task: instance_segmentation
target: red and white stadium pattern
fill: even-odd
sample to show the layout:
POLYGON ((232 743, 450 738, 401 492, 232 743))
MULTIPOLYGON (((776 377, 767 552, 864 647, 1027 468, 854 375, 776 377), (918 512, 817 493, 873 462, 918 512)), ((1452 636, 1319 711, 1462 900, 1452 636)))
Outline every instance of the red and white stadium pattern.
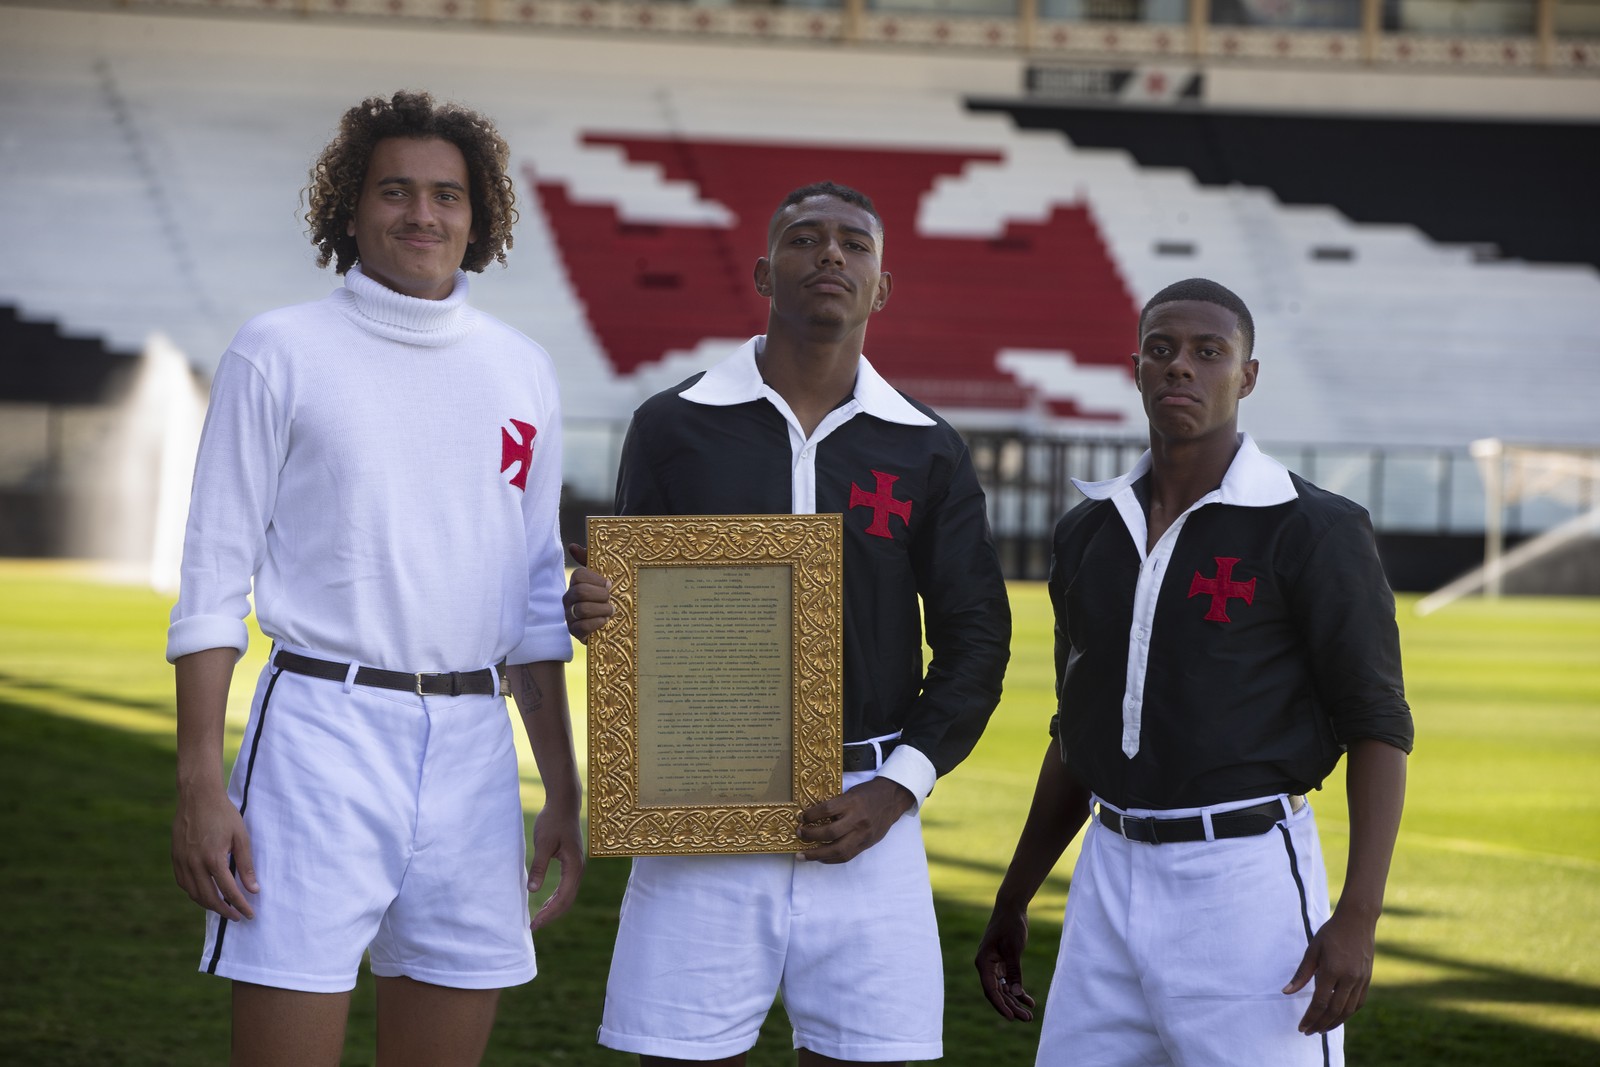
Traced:
MULTIPOLYGON (((0 5, 13 46, 0 69, 0 116, 37 209, 10 224, 0 297, 23 317, 135 351, 158 329, 200 366, 211 367, 241 323, 264 309, 321 297, 336 280, 315 269, 293 194, 334 116, 366 92, 418 83, 492 113, 513 148, 522 214, 510 268, 473 278, 473 303, 542 343, 558 360, 571 441, 568 473, 602 496, 614 473, 614 432, 643 398, 707 366, 764 326, 765 306, 750 282, 772 207, 790 187, 824 177, 861 186, 885 211, 894 296, 868 332, 867 354, 898 385, 968 427, 1121 436, 1142 425, 1142 407, 1128 368, 1136 307, 1164 285, 1187 276, 1218 277, 1252 303, 1268 384, 1251 397, 1244 424, 1261 441, 1450 446, 1481 437, 1584 443, 1593 441, 1600 278, 1591 266, 1482 261, 1474 247, 1439 245, 1406 225, 1357 225, 1327 207, 1284 205, 1262 188, 1202 186, 1186 171, 1141 167, 1124 152, 1078 147, 1055 131, 1016 129, 1003 114, 968 111, 947 67, 910 51, 707 47, 704 40, 543 33, 401 32, 438 23, 340 19, 174 18, 0 5), (1532 359, 1541 373, 1505 375, 1532 359), (61 218, 82 238, 60 240, 61 218)), ((1140 91, 1156 97, 1193 65, 1141 63, 1140 91)))
MULTIPOLYGON (((1030 390, 996 365, 1003 349, 1070 350, 1078 363, 1125 369, 1138 312, 1085 205, 1057 205, 1042 224, 1011 222, 994 238, 922 234, 915 225, 918 206, 940 177, 959 175, 971 162, 1000 162, 1000 153, 588 134, 584 144, 619 146, 632 163, 657 165, 666 181, 687 182, 731 213, 732 225, 624 221, 615 205, 580 202, 565 185, 528 174, 587 320, 615 375, 626 377, 674 352, 691 350, 703 339, 764 332, 766 306, 752 291, 753 250, 764 248, 771 209, 799 182, 825 178, 870 190, 884 218, 886 263, 896 282, 889 307, 872 324, 868 355, 887 378, 932 403, 995 408, 1029 407, 1030 390)), ((1083 409, 1073 399, 1046 400, 1051 414, 1091 420, 1118 416, 1083 409)))

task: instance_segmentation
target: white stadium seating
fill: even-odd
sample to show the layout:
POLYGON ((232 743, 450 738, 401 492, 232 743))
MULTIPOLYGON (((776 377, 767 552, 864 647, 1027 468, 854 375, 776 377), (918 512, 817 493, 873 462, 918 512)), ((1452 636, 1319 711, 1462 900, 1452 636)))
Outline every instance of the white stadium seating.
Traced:
POLYGON ((901 287, 867 338, 890 376, 965 423, 1127 435, 1141 424, 1127 364, 1137 306, 1168 281, 1203 274, 1235 288, 1255 310, 1263 378, 1242 419, 1261 439, 1329 444, 1461 445, 1483 435, 1552 443, 1594 442, 1600 420, 1600 279, 1593 268, 1484 260, 1476 248, 1440 245, 1410 227, 1355 225, 1328 208, 1283 205, 1263 189, 1202 187, 1187 172, 1142 168, 1123 152, 1074 148, 1061 134, 1015 130, 1002 115, 966 111, 962 90, 995 77, 976 59, 574 36, 489 33, 417 26, 0 8, 0 187, 9 206, 0 305, 131 351, 161 331, 202 368, 214 364, 236 326, 258 310, 317 297, 337 282, 314 268, 295 193, 342 109, 366 95, 419 86, 493 114, 513 147, 522 217, 509 267, 474 280, 477 303, 538 339, 556 358, 574 423, 615 423, 645 395, 701 367, 758 328, 763 313, 752 291, 734 291, 726 315, 704 297, 707 273, 724 272, 738 289, 758 253, 763 213, 789 185, 837 175, 806 170, 808 160, 852 169, 890 219, 886 264, 901 287))

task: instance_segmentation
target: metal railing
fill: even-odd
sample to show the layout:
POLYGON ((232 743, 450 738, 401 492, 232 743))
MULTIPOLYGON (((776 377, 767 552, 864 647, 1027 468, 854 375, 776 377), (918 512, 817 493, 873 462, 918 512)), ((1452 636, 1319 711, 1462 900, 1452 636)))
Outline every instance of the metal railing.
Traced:
MULTIPOLYGON (((1373 446, 1262 443, 1263 450, 1309 481, 1351 499, 1368 510, 1377 533, 1448 537, 1482 537, 1486 528, 1486 494, 1478 465, 1467 447, 1373 446)), ((1036 436, 988 431, 970 431, 965 434, 989 502, 990 521, 1008 575, 1037 578, 1046 576, 1053 527, 1062 514, 1084 499, 1069 479, 1098 480, 1117 476, 1130 468, 1147 446, 1143 440, 1036 436)), ((1585 484, 1572 500, 1533 498, 1506 504, 1502 526, 1507 535, 1518 538, 1548 530, 1593 508, 1600 499, 1594 484, 1585 484)))
MULTIPOLYGON (((1313 0, 934 0, 225 0, 80 0, 73 6, 290 17, 417 19, 511 28, 777 40, 1021 52, 1036 58, 1067 57, 1254 60, 1371 66, 1531 68, 1569 72, 1600 73, 1600 2, 1593 0, 1313 0)), ((29 0, 0 0, 25 7, 29 0)))
MULTIPOLYGON (((1263 450, 1309 481, 1351 499, 1367 509, 1378 532, 1478 536, 1485 531, 1486 493, 1478 466, 1467 445, 1448 447, 1261 442, 1263 450)), ((1083 499, 1070 479, 1096 480, 1118 476, 1132 466, 1147 445, 1142 438, 1092 438, 968 428, 962 430, 988 498, 991 523, 998 536, 1048 539, 1055 523, 1066 510, 1083 499)), ((610 500, 625 425, 613 422, 569 420, 565 428, 566 478, 570 493, 586 500, 610 500)), ((1506 532, 1516 537, 1547 530, 1600 503, 1600 490, 1586 484, 1574 502, 1534 498, 1507 503, 1504 519, 1506 532)))
MULTIPOLYGON (((12 541, 11 553, 35 554, 47 540, 47 554, 96 551, 83 531, 71 532, 57 513, 71 501, 105 504, 111 497, 132 491, 111 467, 120 415, 110 406, 0 404, 0 501, 10 513, 0 525, 0 542, 12 541), (42 522, 55 532, 34 530, 42 522)), ((1263 450, 1311 482, 1356 501, 1368 510, 1378 533, 1454 539, 1484 537, 1489 499, 1478 462, 1467 447, 1374 446, 1262 442, 1263 450)), ((1062 514, 1083 499, 1070 479, 1096 480, 1115 477, 1131 467, 1147 445, 1143 439, 1074 437, 970 427, 963 432, 988 499, 990 520, 1008 575, 1038 579, 1047 573, 1052 530, 1062 514)), ((563 429, 567 505, 578 512, 609 513, 626 423, 615 420, 569 420, 563 429)), ((1507 495, 1501 514, 1500 534, 1512 542, 1558 527, 1600 505, 1600 480, 1568 479, 1560 494, 1507 495)), ((155 502, 129 498, 122 510, 145 521, 155 502)), ((1590 465, 1600 464, 1600 449, 1571 451, 1590 465)))

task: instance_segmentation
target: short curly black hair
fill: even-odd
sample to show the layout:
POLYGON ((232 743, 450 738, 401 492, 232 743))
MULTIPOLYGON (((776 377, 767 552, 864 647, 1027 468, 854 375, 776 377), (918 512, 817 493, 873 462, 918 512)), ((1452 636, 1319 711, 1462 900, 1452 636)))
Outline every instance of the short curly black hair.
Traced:
POLYGON ((885 238, 882 219, 869 196, 853 188, 830 181, 824 180, 799 187, 788 193, 776 208, 769 222, 768 247, 772 248, 777 236, 779 218, 787 208, 813 197, 830 197, 863 209, 872 217, 877 226, 880 245, 885 238))
POLYGON ((1191 278, 1168 285, 1153 296, 1141 311, 1138 324, 1139 342, 1143 342, 1145 321, 1152 310, 1162 304, 1180 301, 1200 301, 1214 304, 1235 313, 1244 344, 1243 359, 1252 359, 1255 336, 1255 328, 1251 314, 1243 300, 1230 290, 1214 281, 1202 278, 1191 278))
POLYGON ((438 138, 452 143, 461 151, 468 169, 472 223, 479 239, 467 245, 460 268, 480 273, 492 259, 504 264, 513 240, 511 230, 518 218, 512 181, 508 174, 509 148, 491 121, 481 114, 455 104, 436 104, 429 93, 401 90, 388 99, 373 96, 345 112, 337 136, 323 150, 312 167, 305 193, 311 241, 319 250, 317 265, 324 268, 333 260, 336 272, 343 275, 360 258, 355 238, 346 232, 357 206, 371 155, 378 142, 388 138, 438 138))

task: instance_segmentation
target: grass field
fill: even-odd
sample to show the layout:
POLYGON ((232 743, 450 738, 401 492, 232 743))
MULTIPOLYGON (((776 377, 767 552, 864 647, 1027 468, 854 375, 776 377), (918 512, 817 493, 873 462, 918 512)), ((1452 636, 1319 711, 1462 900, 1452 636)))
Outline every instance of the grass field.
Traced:
MULTIPOLYGON (((1351 1064, 1526 1067, 1600 1064, 1600 600, 1464 601, 1425 619, 1401 609, 1409 695, 1416 713, 1418 740, 1371 1000, 1347 1029, 1351 1064)), ((61 564, 0 563, 0 1008, 0 1063, 23 1065, 185 1065, 223 1062, 227 1041, 227 983, 197 975, 201 914, 173 885, 167 855, 172 796, 171 675, 161 656, 168 602, 144 589, 102 583, 61 564)), ((975 754, 940 786, 924 811, 947 960, 946 1063, 995 1067, 1032 1064, 1034 1028, 1003 1025, 979 995, 969 960, 1028 801, 1050 707, 1050 620, 1041 586, 1013 586, 1017 635, 1004 703, 975 754)), ((487 1063, 626 1065, 593 1043, 626 861, 592 861, 580 906, 539 939, 541 979, 506 994, 487 1063)), ((1048 983, 1069 867, 1062 865, 1036 904, 1027 971, 1039 993, 1048 983)), ((1347 844, 1340 777, 1315 798, 1336 894, 1347 844)), ((370 1063, 373 1003, 365 978, 356 995, 346 1064, 370 1063)), ((758 1067, 792 1063, 782 1014, 776 1011, 750 1061, 758 1067)), ((249 685, 235 685, 235 727, 241 724, 249 685)), ((536 804, 540 790, 529 761, 526 794, 536 804)), ((581 660, 570 677, 581 709, 581 660)), ((246 667, 258 667, 265 649, 256 645, 246 667)))

